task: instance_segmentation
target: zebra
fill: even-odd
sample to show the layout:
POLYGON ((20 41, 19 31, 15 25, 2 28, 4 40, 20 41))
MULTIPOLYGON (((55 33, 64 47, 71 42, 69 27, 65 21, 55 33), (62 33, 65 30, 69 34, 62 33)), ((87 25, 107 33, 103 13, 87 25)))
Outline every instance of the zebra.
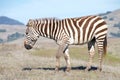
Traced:
POLYGON ((95 52, 95 42, 97 45, 99 57, 99 65, 98 70, 101 71, 102 69, 102 64, 103 58, 107 51, 107 29, 108 31, 107 23, 99 16, 95 15, 92 15, 88 16, 79 17, 71 18, 60 19, 54 18, 47 18, 29 19, 29 20, 26 26, 27 26, 26 31, 26 37, 24 43, 25 48, 29 50, 30 49, 32 49, 37 40, 40 36, 45 37, 51 39, 52 39, 59 45, 58 50, 56 54, 56 64, 55 71, 59 71, 60 65, 60 58, 63 53, 66 63, 66 70, 68 73, 71 69, 71 65, 69 53, 69 45, 79 45, 86 44, 86 42, 88 46, 89 60, 87 66, 85 70, 87 71, 91 68, 92 60, 94 56, 95 52))

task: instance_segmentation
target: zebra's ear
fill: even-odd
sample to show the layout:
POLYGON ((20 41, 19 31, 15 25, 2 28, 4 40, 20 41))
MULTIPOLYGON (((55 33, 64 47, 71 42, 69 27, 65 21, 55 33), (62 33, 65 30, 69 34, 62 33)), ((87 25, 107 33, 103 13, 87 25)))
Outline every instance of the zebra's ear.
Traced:
POLYGON ((26 26, 31 27, 34 25, 34 20, 33 19, 29 19, 29 20, 26 26))

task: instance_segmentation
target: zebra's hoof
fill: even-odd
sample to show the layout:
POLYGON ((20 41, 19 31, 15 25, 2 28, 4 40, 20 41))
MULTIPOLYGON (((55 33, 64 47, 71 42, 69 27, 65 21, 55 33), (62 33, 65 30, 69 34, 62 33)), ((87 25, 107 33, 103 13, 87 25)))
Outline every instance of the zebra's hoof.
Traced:
POLYGON ((72 67, 66 67, 68 68, 64 71, 66 72, 70 72, 71 68, 72 67))
POLYGON ((55 73, 59 72, 59 68, 55 68, 55 73))
POLYGON ((90 67, 86 67, 85 71, 87 72, 90 71, 91 67, 89 66, 90 67))
POLYGON ((102 69, 102 68, 98 68, 98 69, 101 73, 102 69))
POLYGON ((86 72, 90 71, 90 69, 85 69, 85 73, 86 72))

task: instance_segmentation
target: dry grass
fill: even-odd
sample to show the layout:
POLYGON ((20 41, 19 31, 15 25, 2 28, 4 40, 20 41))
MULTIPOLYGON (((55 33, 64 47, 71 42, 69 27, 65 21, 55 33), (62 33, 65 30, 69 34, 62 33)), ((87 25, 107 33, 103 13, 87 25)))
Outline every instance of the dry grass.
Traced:
MULTIPOLYGON (((70 73, 65 73, 64 70, 66 65, 64 60, 65 59, 61 58, 61 69, 58 73, 54 73, 55 61, 55 57, 54 57, 57 50, 58 49, 51 45, 51 47, 49 46, 45 48, 46 44, 45 45, 41 46, 35 45, 41 49, 35 48, 30 51, 25 50, 23 46, 15 44, 8 44, 0 45, 0 80, 120 80, 120 61, 120 57, 119 53, 117 53, 116 49, 119 50, 120 46, 119 45, 116 47, 117 43, 119 43, 120 41, 120 39, 117 39, 117 42, 109 43, 109 47, 108 51, 109 53, 106 57, 104 61, 103 70, 102 72, 97 72, 96 68, 98 64, 98 60, 97 53, 95 56, 93 66, 93 70, 89 71, 90 72, 85 72, 84 69, 87 63, 88 59, 88 55, 86 46, 79 46, 75 47, 75 46, 70 47, 70 53, 71 59, 72 69, 70 73), (114 51, 109 49, 113 49, 114 47, 114 51), (116 54, 115 52, 116 50, 116 54), (110 46, 111 45, 113 46, 110 46)), ((114 39, 111 40, 114 41, 114 39)), ((53 42, 52 44, 54 45, 53 42)), ((46 43, 46 41, 44 42, 46 43)), ((50 43, 49 44, 50 46, 50 43)))

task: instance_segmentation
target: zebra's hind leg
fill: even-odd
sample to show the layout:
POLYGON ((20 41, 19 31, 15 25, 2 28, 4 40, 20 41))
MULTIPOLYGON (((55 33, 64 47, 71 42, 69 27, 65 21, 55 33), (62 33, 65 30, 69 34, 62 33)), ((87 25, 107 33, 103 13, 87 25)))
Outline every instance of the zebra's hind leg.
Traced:
POLYGON ((97 42, 98 51, 99 57, 99 68, 98 66, 99 71, 102 71, 102 67, 103 57, 104 52, 103 47, 104 40, 102 39, 98 39, 97 42))
POLYGON ((66 72, 69 72, 71 70, 71 66, 70 59, 68 46, 67 46, 64 51, 63 54, 64 52, 64 56, 67 66, 66 72))
POLYGON ((93 58, 95 53, 95 38, 91 40, 88 44, 88 48, 89 56, 89 60, 86 68, 85 71, 89 71, 91 67, 93 58))

